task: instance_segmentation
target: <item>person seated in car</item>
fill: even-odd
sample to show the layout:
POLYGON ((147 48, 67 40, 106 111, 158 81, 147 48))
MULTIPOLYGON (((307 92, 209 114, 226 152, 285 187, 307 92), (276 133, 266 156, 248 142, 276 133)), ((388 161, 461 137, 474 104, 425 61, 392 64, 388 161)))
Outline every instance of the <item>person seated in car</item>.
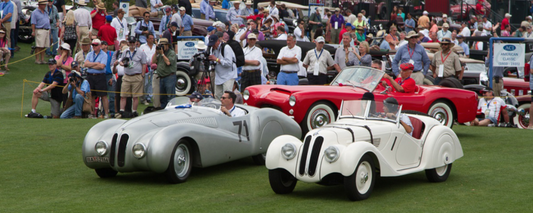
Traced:
POLYGON ((494 125, 498 125, 499 120, 500 116, 500 111, 502 114, 505 122, 508 123, 509 121, 509 117, 506 108, 506 104, 504 100, 498 97, 495 97, 492 88, 487 88, 483 90, 483 98, 479 99, 478 108, 478 112, 484 113, 485 117, 481 121, 477 118, 471 122, 472 125, 477 126, 489 126, 490 124, 494 125))
POLYGON ((238 117, 243 116, 247 113, 244 110, 235 106, 236 95, 234 92, 230 91, 225 91, 221 98, 221 107, 220 109, 222 113, 230 117, 238 117))
MULTIPOLYGON (((396 99, 392 97, 388 97, 390 98, 385 99, 383 103, 384 103, 383 109, 385 113, 383 117, 389 118, 390 119, 396 119, 396 115, 398 111, 398 103, 396 99)), ((413 128, 413 126, 408 116, 402 113, 400 113, 400 121, 401 125, 405 128, 406 132, 412 136, 413 128)))
POLYGON ((415 80, 410 77, 412 72, 413 72, 414 66, 410 63, 405 63, 400 65, 400 77, 396 78, 396 80, 395 80, 390 76, 388 74, 384 74, 383 79, 387 79, 382 81, 383 86, 391 86, 395 91, 403 93, 414 93, 416 88, 416 84, 415 80))
POLYGON ((190 104, 195 105, 199 105, 199 103, 203 98, 202 94, 196 91, 194 92, 189 96, 188 95, 190 102, 190 104))

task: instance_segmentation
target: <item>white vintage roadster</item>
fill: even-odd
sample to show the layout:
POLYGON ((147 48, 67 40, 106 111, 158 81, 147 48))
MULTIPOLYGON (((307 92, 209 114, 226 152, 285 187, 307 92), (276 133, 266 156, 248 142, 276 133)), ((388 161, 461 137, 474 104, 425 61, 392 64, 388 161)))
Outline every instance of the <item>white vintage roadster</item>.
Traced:
POLYGON ((395 106, 397 111, 384 116, 384 103, 371 101, 353 100, 355 101, 343 101, 337 121, 317 129, 308 132, 303 142, 298 138, 288 135, 279 136, 273 140, 267 151, 266 160, 266 166, 269 170, 269 179, 271 187, 275 193, 281 194, 292 193, 298 180, 323 184, 343 183, 349 200, 360 200, 367 199, 371 194, 377 176, 386 177, 399 176, 424 171, 430 182, 442 182, 448 178, 454 161, 463 156, 462 148, 457 136, 449 127, 444 126, 435 119, 430 116, 410 114, 401 111, 401 106, 395 106), (412 125, 412 136, 407 132, 400 122, 401 116, 406 116, 412 125))

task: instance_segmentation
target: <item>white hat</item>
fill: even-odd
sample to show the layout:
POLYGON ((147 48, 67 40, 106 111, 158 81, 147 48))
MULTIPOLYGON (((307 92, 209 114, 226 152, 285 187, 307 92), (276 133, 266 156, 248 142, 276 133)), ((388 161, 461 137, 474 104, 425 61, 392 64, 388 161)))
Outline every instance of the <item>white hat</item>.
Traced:
POLYGON ((511 17, 513 16, 509 13, 505 13, 505 17, 511 17))
POLYGON ((182 6, 182 7, 179 8, 180 12, 181 10, 185 11, 186 9, 186 8, 182 6))
POLYGON ((93 39, 91 43, 94 44, 101 44, 101 41, 98 39, 94 39, 94 41, 93 39))
POLYGON ((318 42, 325 42, 325 41, 324 37, 320 36, 316 38, 315 41, 318 42))
POLYGON ((447 23, 445 23, 441 26, 444 28, 449 28, 449 24, 447 23))
POLYGON ((70 46, 68 43, 63 43, 61 46, 61 48, 67 50, 71 51, 70 46))
POLYGON ((442 17, 443 18, 447 18, 447 14, 443 14, 442 17))
POLYGON ((423 11, 424 16, 425 15, 428 15, 428 12, 427 11, 423 11))
POLYGON ((532 19, 532 16, 527 16, 526 19, 532 19))
POLYGON ((257 39, 257 36, 253 33, 249 33, 247 37, 247 39, 257 39))
POLYGON ((242 2, 239 0, 235 1, 232 1, 234 5, 235 4, 240 4, 242 2))
POLYGON ((87 5, 85 2, 85 0, 79 0, 78 3, 78 5, 83 5, 83 6, 87 5))
POLYGON ((203 41, 198 41, 198 42, 195 46, 195 48, 205 50, 207 47, 203 41))
POLYGON ((245 4, 248 5, 253 5, 252 1, 248 0, 247 0, 245 4))

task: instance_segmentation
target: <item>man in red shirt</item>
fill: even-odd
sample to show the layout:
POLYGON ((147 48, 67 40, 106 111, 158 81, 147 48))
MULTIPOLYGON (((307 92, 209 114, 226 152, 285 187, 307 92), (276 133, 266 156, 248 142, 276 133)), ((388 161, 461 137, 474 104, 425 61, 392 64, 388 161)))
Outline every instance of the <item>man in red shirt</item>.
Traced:
POLYGON ((407 93, 414 93, 416 88, 416 84, 415 80, 410 77, 414 68, 414 66, 410 63, 405 63, 400 65, 400 77, 397 77, 395 81, 392 77, 387 74, 385 74, 382 78, 388 80, 388 82, 384 80, 382 83, 385 86, 389 86, 393 87, 396 92, 407 93))
POLYGON ((483 4, 483 0, 478 0, 477 4, 476 5, 476 11, 475 11, 477 15, 485 15, 485 9, 483 4))
POLYGON ((117 38, 116 29, 110 25, 110 24, 112 20, 113 19, 111 15, 107 15, 106 18, 106 24, 105 24, 99 28, 101 29, 99 30, 97 35, 102 41, 106 41, 108 45, 108 49, 112 51, 114 51, 115 48, 114 43, 115 42, 117 38))
POLYGON ((509 19, 513 16, 512 15, 508 13, 506 13, 505 16, 506 17, 502 20, 501 25, 501 30, 505 30, 505 28, 509 25, 510 25, 509 19))
POLYGON ((105 24, 107 12, 106 11, 105 4, 103 3, 99 3, 93 11, 91 11, 92 24, 92 28, 91 32, 92 36, 97 36, 100 28, 102 26, 105 24))

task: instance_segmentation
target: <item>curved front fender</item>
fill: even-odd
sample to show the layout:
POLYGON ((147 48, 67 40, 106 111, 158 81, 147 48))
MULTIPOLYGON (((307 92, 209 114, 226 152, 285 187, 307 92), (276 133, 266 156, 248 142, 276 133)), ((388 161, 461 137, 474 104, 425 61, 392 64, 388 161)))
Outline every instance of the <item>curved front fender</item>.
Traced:
POLYGON ((282 168, 286 170, 294 176, 296 176, 296 168, 301 149, 303 143, 297 138, 291 135, 282 135, 275 138, 270 144, 267 151, 265 164, 266 168, 271 170, 273 169, 282 168), (292 143, 296 148, 295 157, 289 160, 287 160, 282 156, 281 151, 283 146, 288 143, 292 143))

